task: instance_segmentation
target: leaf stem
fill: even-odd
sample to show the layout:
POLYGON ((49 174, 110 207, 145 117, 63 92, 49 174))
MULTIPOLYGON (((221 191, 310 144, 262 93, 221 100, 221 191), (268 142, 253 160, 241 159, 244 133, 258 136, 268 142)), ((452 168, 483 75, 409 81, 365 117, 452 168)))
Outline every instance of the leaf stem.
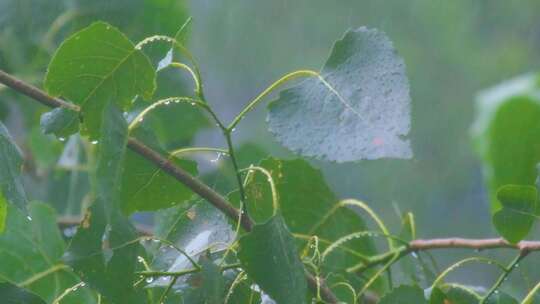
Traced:
POLYGON ((518 267, 519 262, 523 259, 528 255, 528 251, 523 251, 515 257, 502 273, 496 282, 489 290, 486 294, 485 296, 480 299, 479 304, 483 304, 487 302, 490 296, 497 291, 497 290, 504 282, 513 270, 518 267))
POLYGON ((320 74, 318 72, 310 70, 298 70, 285 75, 273 83, 248 104, 234 119, 226 129, 230 130, 234 129, 239 122, 243 119, 245 115, 251 111, 267 96, 275 89, 289 81, 302 77, 320 77, 320 74))
POLYGON ((190 147, 188 148, 183 148, 175 150, 171 152, 170 151, 171 156, 177 156, 181 154, 189 153, 204 152, 215 152, 228 155, 228 153, 229 153, 227 149, 218 148, 206 147, 190 147))

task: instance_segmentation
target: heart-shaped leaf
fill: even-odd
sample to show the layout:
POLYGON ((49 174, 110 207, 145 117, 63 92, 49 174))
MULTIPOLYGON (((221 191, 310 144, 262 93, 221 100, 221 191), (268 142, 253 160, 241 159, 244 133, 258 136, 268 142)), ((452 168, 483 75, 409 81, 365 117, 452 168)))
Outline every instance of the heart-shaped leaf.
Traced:
POLYGON ((502 207, 493 216, 493 221, 496 229, 505 239, 512 243, 516 243, 523 239, 529 233, 536 218, 535 213, 537 209, 537 198, 538 194, 536 188, 532 186, 512 185, 504 185, 497 192, 497 199, 502 207))
POLYGON ((391 42, 383 32, 362 27, 346 33, 343 39, 336 43, 321 73, 324 80, 313 78, 305 81, 293 88, 283 91, 277 100, 270 104, 268 120, 270 130, 284 146, 302 155, 340 162, 384 158, 410 158, 412 154, 409 142, 405 137, 410 130, 410 105, 409 86, 403 61, 397 54, 391 42))
MULTIPOLYGON (((135 96, 140 95, 147 99, 152 95, 155 89, 155 71, 150 61, 140 50, 136 49, 129 39, 117 29, 104 22, 97 22, 76 33, 62 43, 49 65, 44 85, 50 95, 64 97, 80 106, 83 119, 83 131, 93 139, 97 139, 100 131, 102 110, 107 103, 113 103, 123 110, 127 110, 135 96)), ((64 128, 55 128, 57 132, 69 133, 68 129, 72 132, 73 121, 67 120, 62 116, 64 128)), ((70 120, 74 120, 78 116, 71 116, 70 120)))

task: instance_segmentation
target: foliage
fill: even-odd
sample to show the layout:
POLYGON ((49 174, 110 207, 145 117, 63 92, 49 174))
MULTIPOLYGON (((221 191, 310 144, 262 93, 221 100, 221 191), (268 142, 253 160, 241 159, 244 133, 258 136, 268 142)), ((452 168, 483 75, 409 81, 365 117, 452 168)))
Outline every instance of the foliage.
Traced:
MULTIPOLYGON (((313 157, 340 162, 390 157, 409 158, 412 153, 407 137, 410 127, 410 95, 403 61, 384 32, 364 27, 348 31, 335 45, 322 71, 301 70, 285 75, 262 92, 228 124, 223 123, 205 98, 203 81, 196 60, 181 41, 182 29, 173 37, 159 34, 134 43, 118 28, 100 20, 74 33, 59 46, 48 67, 44 85, 50 96, 40 97, 18 90, 38 100, 45 98, 58 107, 42 114, 40 122, 43 134, 55 134, 61 142, 70 137, 61 156, 69 159, 70 171, 82 170, 90 183, 80 206, 82 217, 77 225, 60 233, 53 208, 44 203, 27 203, 21 173, 23 155, 2 123, 0 126, 0 256, 5 263, 0 263, 0 298, 17 303, 266 303, 271 300, 280 303, 360 303, 370 297, 380 298, 379 303, 516 303, 514 298, 498 290, 523 259, 540 247, 534 242, 518 243, 530 232, 538 212, 538 192, 533 185, 536 174, 537 103, 534 89, 484 103, 476 133, 488 175, 494 196, 493 221, 498 233, 508 241, 473 242, 466 246, 453 239, 424 244, 418 239, 413 214, 405 213, 401 235, 395 235, 370 207, 358 199, 340 199, 326 183, 321 173, 305 159, 263 158, 258 150, 243 158, 231 138, 245 116, 280 86, 297 77, 308 78, 283 92, 269 105, 269 128, 278 140, 301 157, 313 157), (485 257, 468 257, 439 272, 419 259, 420 251, 459 246, 481 249, 503 247, 516 249, 519 255, 506 266, 485 257), (204 183, 190 154, 209 152, 228 157, 233 177, 223 195, 204 183), (491 287, 480 288, 444 282, 446 275, 468 263, 482 263, 499 267, 501 275, 491 287), (186 73, 195 87, 191 93, 160 96, 158 75, 169 69, 186 73), (158 122, 147 123, 147 118, 164 109, 183 109, 201 112, 187 119, 181 110, 177 120, 201 119, 184 130, 180 121, 163 133, 158 122), (195 130, 208 125, 209 120, 223 136, 227 148, 190 146, 195 130), (390 268, 401 259, 406 270, 406 256, 415 256, 410 276, 415 284, 396 286, 390 268), (155 230, 149 233, 137 227, 130 215, 139 211, 155 211, 155 230), (415 267, 425 273, 439 273, 427 286, 421 286, 415 267), (156 42, 166 46, 157 61, 152 58, 156 42), (365 223, 365 215, 374 223, 375 230, 365 223), (376 236, 385 241, 385 250, 375 240, 376 236), (517 117, 516 112, 529 114, 525 119, 517 117), (521 163, 509 165, 514 158, 521 163)), ((173 1, 146 1, 147 6, 174 7, 173 1)), ((89 7, 98 11, 101 1, 91 4, 75 2, 75 7, 89 7)), ((523 303, 529 303, 538 288, 530 290, 523 303)))

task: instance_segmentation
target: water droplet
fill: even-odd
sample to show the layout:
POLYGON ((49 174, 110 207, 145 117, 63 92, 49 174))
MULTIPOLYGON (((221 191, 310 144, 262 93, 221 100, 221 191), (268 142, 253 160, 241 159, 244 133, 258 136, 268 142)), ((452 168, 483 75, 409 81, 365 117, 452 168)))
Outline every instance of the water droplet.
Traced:
POLYGON ((98 140, 94 140, 90 142, 92 143, 90 144, 94 145, 98 144, 99 141, 98 140))
POLYGON ((26 217, 28 221, 32 221, 32 217, 29 215, 26 217))
POLYGON ((139 122, 143 122, 144 118, 142 117, 137 121, 139 122))
POLYGON ((418 259, 418 256, 416 252, 412 252, 411 254, 413 258, 418 259))
POLYGON ((223 153, 219 152, 218 151, 217 156, 215 159, 211 159, 212 164, 213 163, 215 163, 219 162, 220 158, 221 160, 222 154, 223 153))
POLYGON ((84 283, 83 281, 80 285, 80 287, 85 287, 86 285, 85 281, 84 283))
POLYGON ((232 132, 235 132, 236 128, 234 128, 230 131, 232 132))
POLYGON ((148 283, 152 283, 154 279, 153 277, 148 277, 148 279, 147 277, 145 281, 148 283))
POLYGON ((144 263, 144 258, 143 258, 140 256, 138 256, 137 259, 138 262, 143 263, 144 263))
POLYGON ((170 101, 165 101, 164 103, 165 105, 169 105, 170 103, 170 101))
POLYGON ((191 102, 191 105, 194 106, 197 104, 195 102, 191 102))
POLYGON ((66 139, 67 138, 61 137, 57 138, 62 142, 64 142, 66 139))

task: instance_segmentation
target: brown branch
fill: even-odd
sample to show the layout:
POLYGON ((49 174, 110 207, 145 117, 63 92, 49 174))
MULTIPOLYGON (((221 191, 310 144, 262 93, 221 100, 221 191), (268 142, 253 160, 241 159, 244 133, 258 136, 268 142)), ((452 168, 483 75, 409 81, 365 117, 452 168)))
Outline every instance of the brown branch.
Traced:
POLYGON ((391 251, 370 257, 367 261, 355 269, 355 271, 360 273, 370 268, 387 263, 397 255, 399 256, 395 261, 413 252, 425 251, 437 249, 472 249, 482 251, 480 250, 495 249, 511 249, 518 250, 522 255, 526 255, 531 252, 540 251, 540 241, 522 241, 516 244, 512 244, 501 238, 479 239, 453 238, 440 238, 436 239, 418 239, 410 242, 408 245, 399 247, 391 251))
MULTIPOLYGON (((128 147, 145 158, 150 161, 209 202, 233 220, 236 221, 241 217, 241 224, 244 230, 248 232, 252 230, 253 222, 246 214, 243 214, 230 203, 221 195, 193 176, 183 169, 177 166, 157 152, 148 147, 141 142, 131 136, 128 140, 128 147)), ((59 107, 64 107, 78 111, 79 107, 73 104, 68 103, 60 99, 51 96, 39 89, 16 78, 0 70, 0 83, 5 85, 41 103, 46 106, 54 108, 59 107)), ((321 279, 319 288, 322 298, 329 303, 336 303, 339 301, 329 288, 328 288, 321 279)), ((306 276, 309 287, 315 292, 318 290, 316 278, 307 272, 306 276)))

